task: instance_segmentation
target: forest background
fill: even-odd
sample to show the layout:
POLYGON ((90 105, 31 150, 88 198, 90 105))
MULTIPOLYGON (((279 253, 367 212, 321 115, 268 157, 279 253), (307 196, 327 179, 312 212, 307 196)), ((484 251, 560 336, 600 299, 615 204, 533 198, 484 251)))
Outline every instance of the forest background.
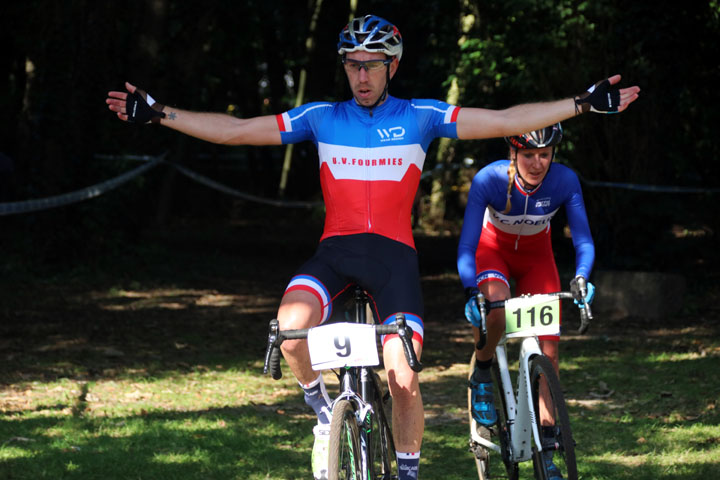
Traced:
MULTIPOLYGON (((349 91, 335 48, 338 32, 351 16, 371 12, 396 22, 403 35, 406 50, 390 93, 403 98, 437 98, 461 105, 501 109, 522 102, 562 98, 582 92, 595 81, 619 72, 623 75, 621 86, 640 85, 642 97, 622 115, 588 115, 567 121, 558 160, 574 168, 581 178, 597 251, 596 269, 682 272, 692 288, 718 283, 718 188, 720 69, 716 56, 720 27, 720 6, 717 1, 676 3, 664 9, 646 1, 627 4, 608 0, 421 1, 214 1, 54 2, 37 0, 9 3, 0 8, 0 41, 0 204, 62 195, 114 178, 138 166, 137 162, 122 155, 157 155, 248 194, 268 199, 317 202, 321 199, 314 146, 308 143, 293 147, 230 147, 207 144, 156 126, 134 126, 119 121, 105 107, 106 92, 121 89, 127 80, 149 91, 160 102, 195 110, 224 111, 242 118, 285 111, 298 102, 348 99, 349 91)), ((221 193, 179 175, 177 169, 161 164, 110 193, 77 204, 0 217, 0 267, 5 275, 42 275, 120 256, 137 247, 142 232, 190 222, 223 224, 244 218, 264 218, 270 224, 299 218, 296 207, 270 207, 221 193)), ((457 236, 470 180, 478 168, 507 154, 502 139, 466 142, 436 141, 428 153, 415 222, 418 234, 457 236)), ((560 263, 572 262, 572 251, 560 215, 554 234, 560 263)), ((322 220, 322 208, 315 207, 309 219, 322 220)), ((451 251, 447 271, 454 271, 451 251)))
MULTIPOLYGON (((323 221, 316 150, 308 143, 287 147, 226 147, 198 141, 159 126, 121 123, 106 107, 105 97, 129 81, 150 92, 159 102, 193 110, 226 112, 241 117, 283 112, 300 102, 348 99, 350 92, 335 48, 339 31, 352 16, 373 12, 397 24, 405 40, 404 56, 389 91, 400 98, 436 98, 460 105, 494 108, 577 95, 609 74, 623 74, 622 86, 640 85, 641 97, 619 116, 590 114, 564 122, 565 135, 556 160, 573 168, 581 179, 597 255, 592 281, 598 285, 590 334, 578 336, 576 308, 563 316, 562 379, 571 410, 584 479, 711 478, 720 465, 717 362, 720 355, 719 168, 720 3, 716 0, 672 3, 563 0, 383 0, 251 0, 25 1, 0 5, 0 478, 199 478, 307 478, 314 422, 289 371, 279 383, 262 374, 267 322, 274 316, 287 280, 316 247, 323 221)), ((422 381, 427 423, 422 468, 424 478, 469 478, 475 468, 467 450, 466 367, 473 341, 463 314, 464 295, 455 269, 455 253, 470 179, 479 168, 507 154, 503 139, 466 142, 439 140, 430 145, 414 219, 426 315, 422 381)), ((553 221, 553 245, 564 286, 574 273, 574 253, 561 211, 553 221)))

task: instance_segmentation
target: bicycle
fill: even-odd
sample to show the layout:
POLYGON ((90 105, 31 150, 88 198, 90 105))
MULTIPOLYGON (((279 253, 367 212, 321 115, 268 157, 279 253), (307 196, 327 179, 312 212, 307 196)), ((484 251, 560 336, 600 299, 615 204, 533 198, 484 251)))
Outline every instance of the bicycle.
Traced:
POLYGON ((314 370, 332 369, 338 377, 340 392, 331 405, 332 417, 330 431, 328 480, 387 480, 398 479, 393 473, 395 450, 390 423, 386 410, 390 397, 389 392, 384 392, 382 382, 373 367, 379 365, 377 345, 377 336, 395 334, 401 339, 406 359, 413 370, 419 372, 423 367, 417 358, 411 342, 413 333, 402 314, 396 315, 396 323, 391 325, 376 325, 368 322, 366 310, 369 295, 358 285, 354 291, 354 321, 332 323, 308 329, 280 330, 276 318, 270 322, 264 369, 264 373, 270 373, 275 380, 282 378, 280 363, 280 346, 284 340, 307 338, 314 370))
MULTIPOLYGON (((537 336, 559 333, 560 299, 582 300, 587 292, 585 283, 572 287, 573 292, 559 292, 548 294, 525 295, 501 301, 488 302, 480 292, 476 297, 482 321, 480 339, 476 349, 481 349, 485 342, 487 313, 493 309, 505 308, 506 331, 496 348, 492 368, 492 373, 498 421, 495 425, 489 428, 479 425, 472 417, 471 393, 468 393, 468 411, 470 422, 470 450, 475 458, 479 480, 490 479, 490 452, 499 453, 509 480, 517 480, 519 476, 519 463, 533 459, 534 477, 539 480, 547 480, 549 476, 543 456, 545 452, 553 452, 553 460, 567 480, 577 480, 578 476, 574 442, 567 408, 559 379, 549 358, 542 354, 537 336), (510 338, 523 338, 520 348, 517 387, 514 391, 508 365, 506 343, 510 338), (542 419, 551 418, 554 434, 550 440, 541 434, 542 419), (546 410, 543 418, 540 400, 544 392, 546 410)), ((587 332, 592 316, 590 306, 586 303, 580 308, 581 322, 578 332, 583 333, 587 332)), ((470 361, 469 379, 475 366, 475 352, 470 361)))

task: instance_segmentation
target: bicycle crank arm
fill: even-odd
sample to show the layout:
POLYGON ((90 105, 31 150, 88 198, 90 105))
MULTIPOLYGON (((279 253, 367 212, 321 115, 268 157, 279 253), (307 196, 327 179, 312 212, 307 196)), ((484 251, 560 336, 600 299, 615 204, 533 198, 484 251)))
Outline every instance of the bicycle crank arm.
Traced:
POLYGON ((478 426, 476 421, 473 418, 471 428, 471 440, 477 444, 485 448, 496 452, 497 453, 501 453, 501 447, 498 445, 484 438, 478 434, 477 430, 478 426))

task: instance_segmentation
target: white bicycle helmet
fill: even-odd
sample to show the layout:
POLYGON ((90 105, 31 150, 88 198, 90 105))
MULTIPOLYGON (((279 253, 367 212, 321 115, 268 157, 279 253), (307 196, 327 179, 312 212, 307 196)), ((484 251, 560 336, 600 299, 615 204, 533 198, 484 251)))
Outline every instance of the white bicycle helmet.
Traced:
POLYGON ((400 60, 403 50, 402 37, 398 29, 392 24, 386 20, 380 17, 372 15, 363 16, 352 19, 349 24, 344 27, 339 36, 338 51, 340 55, 356 51, 381 52, 392 57, 396 57, 400 60))

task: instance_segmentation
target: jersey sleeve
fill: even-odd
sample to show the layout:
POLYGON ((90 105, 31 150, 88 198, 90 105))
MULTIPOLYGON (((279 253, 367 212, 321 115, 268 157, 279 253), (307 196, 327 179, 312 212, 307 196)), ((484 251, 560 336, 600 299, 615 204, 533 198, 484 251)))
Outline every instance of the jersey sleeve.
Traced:
POLYGON ((570 177, 572 184, 568 198, 565 204, 568 220, 576 255, 576 276, 579 275, 589 278, 594 263, 595 255, 595 250, 585 207, 580 183, 575 173, 569 170, 572 174, 570 177))
POLYGON ((458 272, 464 288, 476 287, 476 265, 475 256, 482 230, 485 211, 490 202, 490 196, 489 185, 493 183, 493 166, 486 166, 477 173, 472 182, 465 211, 462 229, 458 246, 457 264, 458 272))
POLYGON ((414 99, 410 102, 417 113, 420 131, 425 132, 423 140, 423 148, 426 152, 429 144, 434 138, 442 137, 457 139, 457 118, 460 107, 437 100, 425 99, 414 99))
POLYGON ((311 141, 317 144, 316 136, 316 132, 322 120, 323 116, 333 108, 333 103, 313 102, 292 109, 276 116, 277 121, 281 136, 281 140, 283 144, 292 144, 304 141, 311 141))

